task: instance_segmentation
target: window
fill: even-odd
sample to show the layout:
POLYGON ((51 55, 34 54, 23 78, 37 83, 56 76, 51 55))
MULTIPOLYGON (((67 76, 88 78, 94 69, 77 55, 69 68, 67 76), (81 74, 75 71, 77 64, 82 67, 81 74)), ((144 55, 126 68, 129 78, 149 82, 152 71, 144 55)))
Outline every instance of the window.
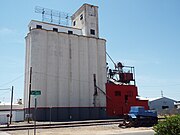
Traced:
POLYGON ((80 15, 80 20, 83 20, 83 14, 80 15))
POLYGON ((170 107, 168 106, 162 106, 162 109, 168 109, 170 107))
POLYGON ((91 29, 90 28, 90 33, 91 35, 95 35, 95 30, 91 29))
POLYGON ((128 95, 125 95, 125 103, 129 102, 128 101, 128 95))
POLYGON ((121 96, 121 92, 119 91, 115 91, 115 96, 121 96))
POLYGON ((38 29, 42 29, 42 26, 40 25, 36 25, 37 30, 38 29))
POLYGON ((68 30, 68 34, 73 34, 73 31, 68 30))
POLYGON ((58 32, 58 28, 53 28, 53 31, 58 32))
POLYGON ((74 21, 73 24, 74 27, 76 25, 76 21, 74 21))

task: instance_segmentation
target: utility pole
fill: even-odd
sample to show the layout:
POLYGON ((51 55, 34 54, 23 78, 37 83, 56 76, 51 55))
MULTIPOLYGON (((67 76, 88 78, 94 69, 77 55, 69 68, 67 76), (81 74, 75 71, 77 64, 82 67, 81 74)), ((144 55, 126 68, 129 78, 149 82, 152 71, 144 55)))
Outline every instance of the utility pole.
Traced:
POLYGON ((31 87, 32 73, 32 67, 30 67, 30 75, 29 88, 29 95, 28 108, 28 123, 30 123, 30 108, 31 94, 31 87))
POLYGON ((10 116, 10 125, 12 121, 12 112, 13 100, 13 92, 14 86, 12 86, 11 93, 11 103, 10 116))

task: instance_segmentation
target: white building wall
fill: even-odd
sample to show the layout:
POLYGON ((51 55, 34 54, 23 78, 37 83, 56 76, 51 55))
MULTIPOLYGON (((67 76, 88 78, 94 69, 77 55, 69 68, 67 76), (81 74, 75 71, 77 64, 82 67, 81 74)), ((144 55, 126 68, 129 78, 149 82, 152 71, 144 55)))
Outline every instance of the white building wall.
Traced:
MULTIPOLYGON (((98 58, 97 55, 97 40, 94 38, 88 38, 88 52, 89 70, 88 69, 89 75, 88 74, 89 78, 89 98, 90 96, 89 106, 95 106, 93 105, 94 99, 95 98, 91 95, 94 95, 94 81, 93 74, 96 74, 96 77, 97 79, 97 61, 98 63, 97 58, 98 58)), ((99 105, 96 99, 96 106, 98 106, 99 105)), ((96 79, 96 83, 98 84, 98 80, 96 79)))
MULTIPOLYGON (((23 106, 25 105, 13 104, 12 109, 12 121, 17 121, 15 122, 19 121, 23 121, 24 119, 24 113, 23 106)), ((0 124, 4 124, 8 122, 9 122, 10 118, 9 120, 9 116, 7 119, 7 115, 10 114, 10 110, 11 106, 10 104, 0 104, 0 124)))
MULTIPOLYGON (((98 40, 98 47, 97 45, 99 52, 105 52, 105 53, 98 53, 98 64, 97 62, 98 68, 97 76, 98 78, 96 79, 101 80, 97 85, 103 90, 105 90, 106 89, 104 84, 107 83, 107 77, 106 73, 107 73, 106 69, 106 65, 103 63, 106 63, 106 51, 106 46, 103 45, 106 44, 104 40, 98 40)), ((99 96, 100 100, 99 101, 102 106, 106 106, 106 95, 102 92, 99 91, 99 96)))
MULTIPOLYGON (((30 36, 27 38, 26 36, 26 51, 25 56, 26 54, 25 59, 25 74, 24 89, 25 89, 24 94, 24 100, 28 101, 27 100, 29 99, 28 95, 29 81, 29 70, 30 64, 29 66, 30 61, 29 57, 30 59, 30 52, 29 54, 30 50, 30 36)), ((24 107, 28 106, 28 102, 25 102, 24 105, 24 107)))
POLYGON ((58 32, 68 33, 68 31, 73 31, 73 34, 82 35, 82 30, 80 29, 71 27, 58 25, 45 22, 35 21, 37 20, 32 20, 28 26, 30 30, 37 28, 37 25, 41 25, 42 27, 42 29, 48 30, 52 31, 54 29, 52 28, 57 28, 58 30, 58 32))
POLYGON ((69 35, 69 45, 71 52, 70 50, 71 55, 69 61, 70 59, 70 105, 71 107, 75 107, 79 106, 79 63, 80 65, 79 60, 79 51, 78 40, 78 36, 73 35, 69 35))
MULTIPOLYGON (((32 31, 32 34, 30 34, 31 38, 31 44, 30 42, 31 50, 31 55, 30 59, 31 59, 32 72, 32 84, 31 89, 34 90, 41 90, 41 96, 38 97, 38 105, 40 101, 42 106, 46 106, 46 100, 43 99, 47 97, 47 91, 46 93, 47 87, 47 81, 48 77, 46 69, 47 70, 46 64, 47 66, 47 43, 48 45, 47 38, 47 33, 45 33, 42 31, 32 31)), ((31 105, 35 106, 34 105, 34 98, 35 97, 31 96, 31 105)))
MULTIPOLYGON (((105 45, 105 40, 101 39, 75 35, 44 30, 42 29, 32 29, 25 40, 30 43, 26 44, 32 48, 27 47, 27 52, 31 51, 31 54, 26 61, 27 64, 26 71, 32 66, 33 73, 32 74, 32 90, 41 90, 41 94, 38 98, 38 107, 93 107, 93 99, 94 89, 93 74, 96 74, 97 85, 103 90, 105 91, 106 74, 105 45)), ((96 106, 105 107, 105 95, 99 92, 96 106)), ((26 77, 25 89, 25 97, 27 98, 28 89, 27 85, 28 77, 26 77)), ((34 105, 34 100, 32 96, 31 104, 32 108, 34 105)), ((28 108, 28 100, 25 100, 25 107, 28 108)))
POLYGON ((78 28, 83 30, 82 33, 83 35, 87 34, 85 32, 85 18, 84 20, 85 16, 85 11, 83 10, 79 11, 78 11, 77 15, 73 17, 72 26, 74 28, 78 28), (80 16, 83 15, 83 19, 81 20, 80 21, 80 16), (75 25, 74 27, 74 23, 75 21, 75 25))
POLYGON ((99 36, 98 19, 98 8, 99 7, 95 6, 89 4, 85 4, 83 5, 73 14, 71 18, 72 20, 72 27, 75 28, 82 29, 82 34, 86 36, 94 37, 98 38, 99 36), (90 29, 96 30, 95 31, 95 35, 94 35, 90 33, 90 29), (80 17, 82 16, 83 18, 80 17), (74 24, 75 21, 75 26, 74 24))
POLYGON ((70 101, 69 92, 70 73, 69 64, 69 41, 68 36, 67 34, 59 33, 59 42, 58 40, 59 46, 60 55, 59 58, 59 80, 58 78, 59 82, 59 96, 58 101, 59 106, 64 107, 70 106, 69 105, 69 99, 70 101))
POLYGON ((88 55, 88 45, 89 45, 87 41, 88 41, 88 38, 80 37, 79 38, 79 69, 80 77, 79 75, 80 91, 79 90, 80 99, 79 97, 80 102, 80 106, 85 106, 85 107, 89 106, 90 99, 89 98, 89 94, 90 96, 89 91, 89 73, 88 73, 90 66, 89 68, 88 55))

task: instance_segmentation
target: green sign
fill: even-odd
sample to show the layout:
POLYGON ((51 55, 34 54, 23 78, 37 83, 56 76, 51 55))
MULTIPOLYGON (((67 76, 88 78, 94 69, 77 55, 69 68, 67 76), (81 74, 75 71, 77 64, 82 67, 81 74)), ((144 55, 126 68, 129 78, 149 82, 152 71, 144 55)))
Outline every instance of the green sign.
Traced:
POLYGON ((32 90, 30 94, 33 95, 41 95, 41 91, 39 90, 32 90))

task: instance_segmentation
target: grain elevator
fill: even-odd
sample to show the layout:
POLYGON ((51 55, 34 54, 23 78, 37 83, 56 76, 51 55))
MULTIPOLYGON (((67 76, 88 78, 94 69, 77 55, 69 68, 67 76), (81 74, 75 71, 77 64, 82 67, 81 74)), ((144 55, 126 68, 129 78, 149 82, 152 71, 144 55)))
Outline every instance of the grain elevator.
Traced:
POLYGON ((25 116, 30 112, 33 118, 34 112, 34 96, 29 94, 31 90, 40 90, 42 94, 37 97, 37 114, 36 116, 37 120, 46 121, 50 120, 55 121, 77 120, 96 119, 101 119, 106 118, 106 96, 104 95, 105 89, 105 83, 107 82, 106 69, 106 39, 99 38, 98 17, 98 7, 88 4, 83 4, 71 17, 72 22, 71 26, 66 26, 40 21, 32 20, 28 26, 29 27, 29 31, 26 37, 26 49, 25 72, 24 97, 24 104, 25 116), (32 68, 32 72, 30 72, 31 66, 32 68), (95 86, 98 86, 98 90, 95 86))

